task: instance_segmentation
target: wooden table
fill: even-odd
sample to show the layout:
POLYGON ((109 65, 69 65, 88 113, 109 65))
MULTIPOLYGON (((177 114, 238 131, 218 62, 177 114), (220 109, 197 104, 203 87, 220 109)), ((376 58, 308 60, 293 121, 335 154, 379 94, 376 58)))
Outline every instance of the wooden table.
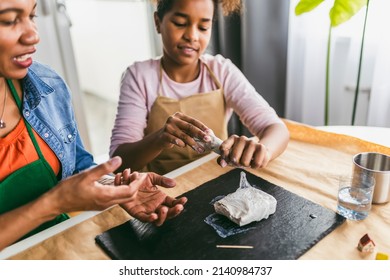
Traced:
POLYGON ((390 128, 383 127, 361 126, 345 126, 340 125, 336 126, 325 126, 315 127, 318 129, 325 131, 352 136, 364 140, 368 141, 385 146, 390 147, 390 128))
MULTIPOLYGON (((390 148, 361 140, 353 137, 318 130, 314 128, 291 122, 287 122, 291 137, 288 147, 282 155, 269 164, 267 168, 260 170, 247 169, 248 171, 286 189, 332 210, 336 210, 337 176, 352 173, 352 156, 359 152, 372 151, 390 154, 390 148)), ((35 236, 35 243, 30 240, 22 241, 26 243, 24 247, 19 244, 12 245, 0 253, 0 258, 21 259, 109 259, 107 255, 96 245, 94 240, 95 236, 130 219, 129 215, 118 206, 116 206, 101 212, 84 213, 71 219, 65 230, 52 233, 44 232, 35 236), (43 236, 40 241, 36 241, 37 236, 43 236)), ((368 218, 362 221, 347 221, 320 241, 300 258, 321 260, 334 259, 374 259, 377 251, 390 254, 390 203, 380 205, 373 205, 372 210, 368 218), (369 233, 376 245, 375 252, 368 254, 362 254, 357 249, 358 241, 365 233, 369 233)), ((229 171, 230 167, 222 168, 216 164, 216 154, 211 154, 199 160, 167 174, 167 176, 176 178, 177 187, 168 191, 170 195, 177 196, 229 171)))

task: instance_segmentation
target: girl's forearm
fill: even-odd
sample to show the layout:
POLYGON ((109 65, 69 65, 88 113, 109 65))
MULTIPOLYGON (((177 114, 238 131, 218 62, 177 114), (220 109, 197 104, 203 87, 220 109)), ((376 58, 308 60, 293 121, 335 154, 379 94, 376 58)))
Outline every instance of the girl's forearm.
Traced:
POLYGON ((274 159, 280 155, 286 149, 289 139, 289 132, 285 125, 281 124, 273 124, 266 128, 260 138, 259 142, 265 145, 271 155, 271 160, 274 159))

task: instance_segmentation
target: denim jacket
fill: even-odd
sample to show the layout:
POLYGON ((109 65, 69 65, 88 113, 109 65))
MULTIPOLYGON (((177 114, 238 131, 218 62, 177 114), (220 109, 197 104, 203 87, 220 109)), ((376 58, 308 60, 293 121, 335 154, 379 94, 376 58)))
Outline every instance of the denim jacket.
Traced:
POLYGON ((29 67, 27 75, 22 79, 23 97, 23 106, 22 113, 24 117, 38 134, 40 135, 54 152, 61 163, 62 171, 61 178, 64 179, 71 175, 79 172, 90 167, 94 164, 92 155, 85 150, 79 134, 72 107, 70 91, 64 81, 55 71, 44 65, 37 62, 35 62, 29 67))

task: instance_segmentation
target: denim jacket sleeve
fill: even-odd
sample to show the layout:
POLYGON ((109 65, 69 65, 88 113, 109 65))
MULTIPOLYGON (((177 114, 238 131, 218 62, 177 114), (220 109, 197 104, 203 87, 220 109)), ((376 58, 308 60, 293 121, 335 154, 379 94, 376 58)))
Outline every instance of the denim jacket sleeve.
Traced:
POLYGON ((54 152, 60 161, 62 169, 62 179, 77 173, 94 165, 93 158, 91 154, 84 148, 77 126, 72 105, 70 92, 68 87, 61 77, 53 70, 48 67, 35 61, 30 67, 26 77, 23 80, 23 116, 27 120, 37 133, 41 136, 54 152))

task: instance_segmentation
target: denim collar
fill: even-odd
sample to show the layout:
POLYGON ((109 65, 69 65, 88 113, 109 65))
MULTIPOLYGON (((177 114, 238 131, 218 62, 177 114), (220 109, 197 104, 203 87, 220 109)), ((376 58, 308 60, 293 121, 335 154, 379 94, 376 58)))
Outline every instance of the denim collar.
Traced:
POLYGON ((32 110, 36 108, 39 104, 42 98, 54 92, 54 89, 47 84, 40 78, 37 75, 33 70, 29 69, 27 74, 26 77, 24 77, 22 81, 23 87, 24 97, 29 106, 32 110))

